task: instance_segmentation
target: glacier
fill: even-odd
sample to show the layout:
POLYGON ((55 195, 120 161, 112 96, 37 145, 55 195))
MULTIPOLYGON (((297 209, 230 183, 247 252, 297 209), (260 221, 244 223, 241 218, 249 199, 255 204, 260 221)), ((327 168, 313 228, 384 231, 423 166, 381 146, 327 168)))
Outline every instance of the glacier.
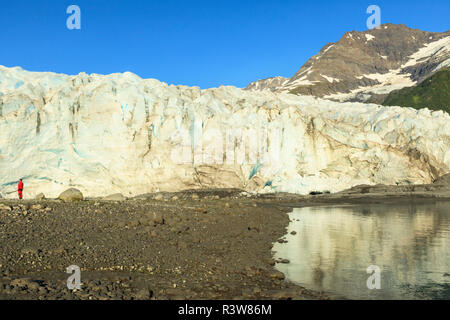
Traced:
POLYGON ((167 84, 154 79, 143 79, 129 72, 106 75, 90 74, 67 75, 48 72, 28 72, 19 67, 11 68, 0 66, 0 191, 3 197, 15 198, 17 181, 23 177, 25 185, 24 198, 31 198, 42 192, 48 197, 55 197, 69 187, 79 188, 85 196, 97 197, 120 192, 126 196, 162 191, 174 191, 199 188, 240 188, 249 192, 288 192, 305 194, 311 191, 340 191, 358 184, 415 184, 430 183, 437 177, 450 172, 450 115, 444 112, 396 107, 384 107, 372 104, 334 102, 309 96, 298 96, 267 91, 253 92, 230 86, 208 89, 167 84))

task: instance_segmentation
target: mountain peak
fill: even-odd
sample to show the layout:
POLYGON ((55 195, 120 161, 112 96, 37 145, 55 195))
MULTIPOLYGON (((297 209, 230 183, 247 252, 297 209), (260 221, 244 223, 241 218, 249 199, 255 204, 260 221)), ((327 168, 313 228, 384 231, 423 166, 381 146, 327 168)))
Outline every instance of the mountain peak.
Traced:
POLYGON ((269 79, 270 85, 266 85, 267 80, 260 80, 257 86, 249 85, 246 90, 259 90, 268 86, 273 91, 315 96, 348 101, 365 101, 379 95, 385 95, 394 90, 415 85, 450 63, 450 31, 440 33, 412 29, 403 24, 396 24, 386 23, 379 28, 365 31, 352 31, 344 33, 340 40, 334 43, 328 43, 320 50, 318 54, 312 57, 287 81, 281 81, 279 86, 274 86, 274 81, 269 79))

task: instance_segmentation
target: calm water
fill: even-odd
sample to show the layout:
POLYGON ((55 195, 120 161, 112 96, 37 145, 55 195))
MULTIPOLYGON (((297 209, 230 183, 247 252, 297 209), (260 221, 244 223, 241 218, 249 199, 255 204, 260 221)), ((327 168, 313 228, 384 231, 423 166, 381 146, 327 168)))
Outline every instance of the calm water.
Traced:
POLYGON ((283 272, 288 280, 312 289, 325 291, 342 298, 359 299, 450 299, 450 202, 432 202, 416 204, 385 204, 297 208, 290 214, 291 221, 285 238, 289 243, 274 244, 275 258, 284 258, 290 260, 289 264, 277 264, 277 269, 283 272), (366 269, 373 264, 380 268, 381 288, 370 290, 367 286, 367 279, 371 276, 366 269), (297 235, 291 235, 291 231, 296 231, 297 235))

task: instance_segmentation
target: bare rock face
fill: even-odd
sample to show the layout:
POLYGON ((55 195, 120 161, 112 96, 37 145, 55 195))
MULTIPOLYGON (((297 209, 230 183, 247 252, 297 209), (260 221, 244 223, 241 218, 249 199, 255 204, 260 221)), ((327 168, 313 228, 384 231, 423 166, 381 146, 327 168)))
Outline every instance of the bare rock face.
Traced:
POLYGON ((65 201, 81 201, 84 199, 83 195, 81 191, 75 188, 70 188, 59 195, 58 199, 65 201))
POLYGON ((419 83, 439 70, 444 67, 450 65, 450 31, 440 33, 423 31, 409 28, 404 25, 384 24, 378 29, 374 29, 362 32, 354 31, 345 33, 338 42, 325 45, 318 54, 312 57, 287 81, 279 81, 279 85, 270 78, 252 83, 245 89, 250 90, 263 90, 269 87, 271 91, 282 92, 328 98, 340 101, 375 101, 385 96, 391 91, 419 83))
POLYGON ((449 173, 440 177, 434 181, 434 184, 441 185, 445 185, 450 187, 450 173, 449 173))
POLYGON ((443 193, 448 194, 448 191, 450 191, 450 173, 441 176, 432 183, 430 184, 403 185, 399 184, 395 185, 386 185, 382 184, 372 185, 358 185, 346 190, 341 191, 337 194, 358 194, 362 195, 373 194, 389 194, 412 193, 416 192, 421 193, 443 193))
POLYGON ((103 200, 112 201, 124 201, 128 199, 120 193, 115 193, 117 194, 114 194, 104 197, 103 200))

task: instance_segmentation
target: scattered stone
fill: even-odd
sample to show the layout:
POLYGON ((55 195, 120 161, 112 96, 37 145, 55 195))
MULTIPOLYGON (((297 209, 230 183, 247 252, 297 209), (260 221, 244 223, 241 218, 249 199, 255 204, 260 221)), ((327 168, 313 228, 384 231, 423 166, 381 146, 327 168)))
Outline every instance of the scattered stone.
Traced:
POLYGON ((255 287, 253 290, 253 294, 258 295, 261 293, 261 289, 259 287, 255 287))
POLYGON ((142 289, 136 293, 135 298, 138 300, 147 300, 151 298, 151 294, 149 290, 147 289, 142 289))
POLYGON ((29 278, 19 278, 11 281, 11 285, 15 287, 26 288, 27 288, 30 283, 31 282, 29 278))
POLYGON ((9 206, 4 204, 0 204, 0 211, 4 210, 8 211, 12 211, 12 208, 9 206))
POLYGON ((150 217, 151 217, 153 222, 156 224, 164 224, 165 222, 163 215, 161 212, 152 212, 151 214, 150 212, 150 217))
POLYGON ((40 288, 39 284, 35 282, 30 281, 27 285, 27 288, 32 291, 38 291, 40 288))
POLYGON ((110 201, 124 201, 128 199, 120 193, 115 193, 117 194, 112 194, 107 196, 103 198, 103 200, 110 201))
POLYGON ((38 200, 42 200, 46 199, 45 195, 42 193, 38 193, 40 194, 36 195, 35 199, 38 200))
POLYGON ((284 274, 282 272, 278 271, 274 270, 276 271, 274 271, 268 276, 271 278, 277 280, 284 280, 285 278, 284 274))
POLYGON ((38 204, 34 205, 31 206, 31 210, 43 210, 44 208, 42 205, 38 204))
POLYGON ((300 297, 300 292, 290 289, 292 290, 285 290, 272 293, 272 298, 276 300, 290 300, 298 297, 299 295, 300 297))
POLYGON ((276 263, 277 262, 273 259, 269 259, 268 262, 269 265, 274 266, 276 263))
POLYGON ((59 195, 58 199, 68 202, 71 201, 81 201, 84 199, 83 195, 80 190, 79 190, 75 188, 70 188, 59 195))

